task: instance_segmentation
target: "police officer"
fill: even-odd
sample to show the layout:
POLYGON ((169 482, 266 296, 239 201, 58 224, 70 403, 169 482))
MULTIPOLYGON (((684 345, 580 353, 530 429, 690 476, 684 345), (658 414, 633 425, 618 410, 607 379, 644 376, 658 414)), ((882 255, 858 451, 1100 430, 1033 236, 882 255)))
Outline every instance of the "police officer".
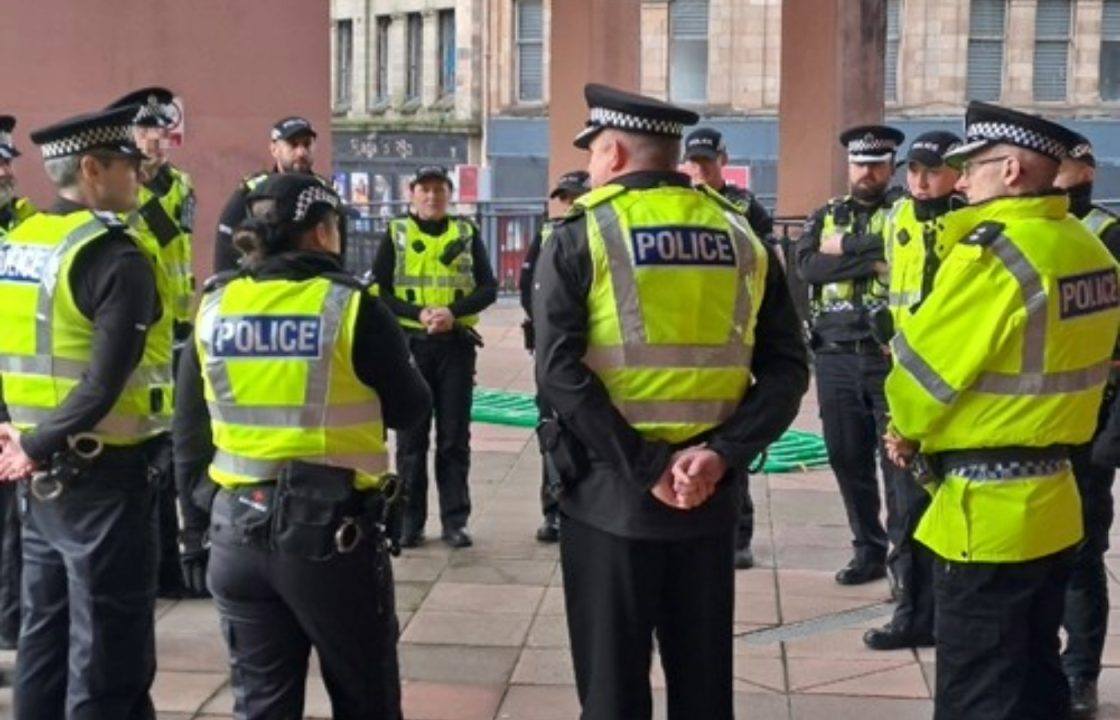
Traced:
MULTIPOLYGON (((953 208, 964 204, 963 198, 953 192, 960 172, 944 163, 944 155, 962 140, 955 134, 943 131, 933 131, 918 136, 910 144, 905 162, 908 195, 896 201, 888 213, 884 230, 885 249, 889 268, 888 305, 871 321, 880 342, 887 342, 893 332, 901 329, 931 290, 938 267, 951 248, 951 239, 942 238, 940 219, 953 208)), ((893 472, 887 479, 897 483, 893 496, 897 506, 890 512, 901 520, 893 529, 888 563, 895 585, 898 602, 891 621, 882 627, 868 630, 862 638, 870 649, 884 650, 933 645, 933 614, 932 559, 926 550, 912 541, 913 531, 929 503, 929 494, 906 473, 893 472)))
POLYGON ((667 682, 669 719, 729 720, 732 716, 733 544, 742 471, 792 422, 809 378, 794 307, 774 254, 757 238, 736 208, 711 189, 695 189, 677 167, 683 128, 698 121, 695 112, 597 84, 585 89, 591 117, 574 144, 590 151, 589 171, 592 188, 543 247, 535 278, 533 305, 537 344, 535 363, 539 392, 553 412, 540 431, 562 479, 560 543, 565 599, 577 687, 584 720, 652 717, 649 675, 652 636, 655 632, 667 682))
MULTIPOLYGON (((373 273, 385 301, 404 328, 413 355, 433 394, 436 432, 435 475, 438 490, 443 541, 455 549, 473 544, 466 527, 471 508, 468 485, 470 458, 470 418, 478 336, 474 329, 479 313, 496 300, 497 286, 487 254, 476 227, 468 219, 447 214, 453 184, 445 168, 438 166, 422 166, 410 181, 411 213, 391 221, 374 260, 373 273)), ((427 516, 427 455, 432 417, 397 437, 397 468, 405 487, 407 500, 402 522, 401 546, 414 547, 423 542, 423 531, 427 516)))
MULTIPOLYGON (((0 649, 10 650, 15 648, 19 631, 20 605, 20 529, 16 498, 16 486, 11 483, 0 483, 0 649)), ((20 154, 13 144, 12 133, 17 120, 11 115, 0 115, 0 243, 8 232, 38 211, 27 198, 16 196, 16 179, 13 162, 20 154)))
POLYGON ((1067 718, 1070 711, 1070 690, 1060 664, 1058 633, 1071 561, 1083 534, 1080 501, 1067 449, 1092 437, 1120 321, 1117 264, 1101 243, 1068 212, 1069 197, 1051 188, 1060 162, 1076 139, 1071 132, 1042 118, 975 101, 966 112, 967 141, 946 157, 961 167, 959 186, 971 205, 944 216, 944 238, 961 238, 940 267, 934 288, 890 345, 895 364, 885 384, 893 419, 887 448, 892 458, 906 464, 919 449, 931 470, 920 473, 932 483, 933 499, 914 536, 936 555, 934 576, 937 652, 935 720, 1067 718))
MULTIPOLYGON (((173 101, 173 92, 161 87, 148 87, 127 94, 108 107, 140 107, 133 130, 134 140, 145 156, 140 165, 140 186, 136 212, 129 218, 136 232, 158 259, 165 281, 158 284, 161 303, 172 315, 172 336, 163 339, 165 352, 171 353, 173 368, 177 354, 190 331, 194 281, 192 267, 191 236, 195 212, 195 195, 190 177, 170 163, 167 158, 168 132, 178 122, 178 110, 173 101)), ((156 483, 159 525, 159 551, 158 592, 161 597, 179 598, 185 590, 180 567, 178 521, 171 452, 171 439, 168 431, 149 471, 156 483)))
POLYGON ((290 116, 280 120, 270 130, 270 153, 274 163, 270 170, 258 172, 245 177, 226 203, 219 218, 215 241, 213 266, 216 273, 238 267, 241 255, 232 243, 233 232, 247 217, 246 196, 273 173, 298 173, 310 175, 326 187, 331 187, 330 181, 313 173, 317 134, 308 119, 297 116, 290 116))
POLYGON ((147 476, 147 440, 166 430, 170 409, 170 356, 163 357, 152 340, 170 331, 170 315, 160 307, 156 286, 157 261, 117 215, 135 209, 139 155, 130 130, 137 108, 120 108, 71 118, 31 133, 60 196, 52 209, 29 218, 5 236, 0 291, 0 384, 7 424, 0 426, 0 479, 20 479, 20 501, 23 512, 22 620, 15 692, 16 718, 155 718, 148 691, 155 674, 154 613, 156 572, 154 491, 147 476))
MULTIPOLYGON (((533 277, 542 244, 547 241, 555 227, 563 220, 561 216, 547 219, 541 226, 527 250, 521 269, 518 285, 521 305, 527 317, 522 324, 526 349, 531 353, 534 347, 534 332, 532 320, 532 295, 533 277)), ((543 543, 556 543, 559 538, 559 510, 556 495, 559 481, 554 470, 550 470, 546 455, 542 460, 542 483, 540 492, 543 522, 536 532, 536 539, 543 543)), ((578 170, 563 174, 550 194, 550 200, 556 200, 567 213, 575 201, 589 190, 587 171, 578 170)), ((547 417, 550 413, 538 394, 536 400, 540 416, 547 417)))
MULTIPOLYGON (((886 126, 870 125, 848 129, 839 136, 848 153, 849 195, 833 200, 810 216, 795 251, 797 270, 811 289, 812 345, 815 355, 818 400, 829 461, 835 472, 853 536, 854 557, 835 577, 841 585, 857 585, 884 577, 889 538, 879 519, 880 501, 875 465, 879 439, 886 427, 887 413, 882 385, 890 364, 871 333, 870 315, 886 303, 886 269, 882 231, 887 211, 896 196, 887 188, 894 170, 894 155, 904 136, 900 131, 886 126)), ((902 523, 896 511, 895 489, 904 480, 893 477, 901 473, 881 456, 891 536, 897 536, 902 523)))
MULTIPOLYGON (((221 488, 212 500, 209 579, 229 649, 237 718, 302 718, 309 651, 316 648, 336 719, 401 718, 393 581, 382 522, 396 479, 388 473, 385 428, 412 425, 428 412, 431 400, 420 374, 410 365, 407 348, 391 313, 340 265, 340 198, 305 174, 277 174, 260 184, 247 198, 250 217, 237 233, 260 248, 262 259, 253 267, 215 277, 206 287, 197 318, 195 342, 186 348, 179 374, 176 428, 209 424, 216 449, 208 468, 201 462, 187 469, 193 486, 207 475, 221 488)), ((197 457, 197 436, 176 437, 176 458, 197 457)))
MULTIPOLYGON (((749 190, 725 181, 722 172, 728 161, 727 149, 721 133, 711 128, 698 128, 686 137, 684 145, 685 168, 697 185, 704 184, 716 191, 739 208, 758 237, 766 242, 772 239, 773 223, 770 215, 749 190)), ((754 506, 749 489, 749 474, 744 473, 741 494, 740 515, 736 535, 735 567, 739 569, 749 569, 755 564, 751 546, 754 529, 754 506)))
MULTIPOLYGON (((1078 716, 1091 716, 1097 709, 1097 682, 1108 624, 1109 600, 1104 555, 1110 545, 1108 537, 1113 518, 1112 487, 1115 471, 1111 464, 1095 462, 1091 455, 1092 442, 1071 448, 1071 462, 1082 501, 1085 542, 1077 549, 1067 591, 1063 624, 1068 640, 1062 655, 1063 667, 1070 682, 1073 712, 1078 716)), ((1095 158, 1092 146, 1086 137, 1080 136, 1062 162, 1054 185, 1070 195, 1070 212, 1103 241, 1114 257, 1120 258, 1120 223, 1113 213, 1092 203, 1093 182, 1095 177, 1095 158)), ((1117 385, 1114 372, 1107 385, 1098 420, 1098 429, 1106 426, 1117 385)))

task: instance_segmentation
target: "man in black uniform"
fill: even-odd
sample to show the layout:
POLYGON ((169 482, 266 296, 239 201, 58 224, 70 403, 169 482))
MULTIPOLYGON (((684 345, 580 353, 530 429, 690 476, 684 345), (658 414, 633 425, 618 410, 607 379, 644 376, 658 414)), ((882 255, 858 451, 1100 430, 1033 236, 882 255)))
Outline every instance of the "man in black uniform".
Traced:
MULTIPOLYGON (((10 650, 16 648, 20 622, 20 570, 21 566, 20 529, 15 483, 0 483, 0 649, 10 650)), ((6 234, 37 211, 27 198, 18 197, 16 193, 16 179, 13 162, 20 154, 13 144, 11 135, 17 120, 11 115, 1 115, 0 120, 0 243, 6 234)))
MULTIPOLYGON (((890 363, 871 333, 869 314, 886 305, 885 253, 882 232, 886 212, 898 194, 887 189, 894 170, 894 154, 904 135, 894 128, 873 125, 850 128, 840 135, 840 141, 848 150, 850 194, 832 200, 810 216, 796 246, 795 259, 800 276, 811 288, 812 335, 819 405, 828 457, 839 485, 853 536, 854 557, 835 577, 841 585, 861 584, 885 577, 888 537, 879 519, 881 505, 874 463, 888 421, 883 386, 890 363)), ((906 481, 901 470, 888 461, 885 453, 879 454, 888 506, 888 522, 893 534, 902 528, 893 494, 898 484, 906 481)))
MULTIPOLYGON (((475 226, 468 219, 448 215, 452 186, 447 170, 439 166, 422 166, 410 181, 411 211, 407 216, 390 221, 387 236, 380 241, 372 272, 380 288, 380 295, 405 330, 413 356, 432 392, 436 430, 435 472, 439 498, 443 542, 460 549, 473 543, 465 528, 471 511, 468 483, 470 460, 470 418, 477 347, 482 343, 473 327, 479 313, 496 300, 497 286, 486 250, 475 226)), ((422 542, 427 513, 427 457, 431 420, 397 435, 397 468, 408 496, 401 528, 401 547, 415 547, 422 542)))
POLYGON ((273 173, 300 173, 313 175, 326 187, 331 187, 331 183, 326 179, 314 174, 313 169, 317 134, 308 119, 293 115, 279 121, 272 128, 270 134, 270 153, 274 162, 273 169, 255 173, 244 178, 227 202, 220 215, 215 239, 213 268, 215 273, 237 268, 241 256, 232 243, 233 232, 247 217, 246 196, 257 186, 273 173))
MULTIPOLYGON (((534 348, 534 332, 532 320, 532 299, 533 277, 542 244, 550 237, 553 230, 563 220, 561 216, 547 219, 535 235, 527 251, 522 265, 518 284, 521 305, 526 315, 522 325, 526 350, 532 353, 534 348)), ((542 480, 540 492, 543 522, 536 532, 536 539, 543 543, 556 543, 559 538, 559 512, 556 494, 559 480, 549 467, 546 455, 542 459, 542 480)), ((588 173, 582 170, 566 173, 561 176, 549 197, 559 202, 566 213, 577 199, 588 191, 588 173)), ((541 418, 550 414, 539 395, 535 398, 541 418)))
POLYGON ((742 218, 715 192, 692 188, 688 176, 676 172, 683 126, 696 122, 696 113, 649 98, 591 84, 585 90, 591 117, 575 145, 590 149, 589 169, 592 188, 543 247, 535 278, 536 374, 540 394, 555 414, 541 428, 542 439, 562 478, 560 539, 565 598, 576 680, 585 720, 649 719, 652 713, 649 674, 652 635, 656 633, 666 677, 669 719, 731 720, 732 713, 733 540, 742 470, 788 427, 809 381, 805 352, 782 271, 772 252, 737 223, 742 218), (754 315, 753 363, 740 352, 753 339, 735 329, 747 326, 754 315), (652 373, 658 382, 641 382, 652 373))
MULTIPOLYGON (((761 240, 770 242, 773 231, 773 221, 770 215, 749 190, 726 181, 723 176, 723 169, 728 161, 727 147, 720 132, 712 128, 700 128, 687 135, 684 145, 685 167, 695 183, 707 185, 737 206, 746 218, 751 228, 761 240)), ((749 474, 743 473, 741 507, 736 536, 735 566, 739 569, 748 569, 754 566, 754 557, 751 547, 754 529, 754 505, 750 495, 749 474)))
MULTIPOLYGON (((1085 540, 1077 549, 1067 590, 1063 624, 1068 640, 1062 655, 1063 668, 1070 682, 1072 707, 1075 717, 1090 717, 1098 710, 1097 683, 1101 669, 1101 658, 1108 627, 1109 604, 1107 575, 1103 558, 1109 547, 1109 534, 1113 519, 1113 503, 1112 488, 1115 472, 1113 464, 1095 462, 1091 442, 1071 450, 1070 457, 1082 502, 1085 540)), ((1053 185, 1069 193, 1070 211, 1104 242, 1114 257, 1120 259, 1120 220, 1116 215, 1092 202, 1093 186, 1095 178, 1095 156, 1089 140, 1081 136, 1061 164, 1053 185)), ((1098 423, 1098 435, 1105 428, 1117 389, 1115 370, 1106 387, 1098 423)))
POLYGON ((135 209, 139 152, 132 141, 131 124, 138 108, 122 108, 73 118, 31 133, 60 196, 52 210, 32 217, 6 237, 6 252, 20 252, 25 261, 9 268, 0 282, 2 325, 9 330, 23 326, 40 340, 26 348, 8 339, 2 352, 3 419, 0 479, 33 478, 20 484, 20 501, 24 510, 22 620, 15 693, 18 720, 49 718, 152 719, 155 715, 148 691, 155 674, 154 615, 156 558, 154 492, 148 481, 143 429, 170 398, 170 388, 143 385, 148 330, 161 316, 152 263, 117 214, 135 209), (63 396, 35 390, 44 375, 69 391, 63 396), (52 352, 64 353, 66 361, 37 366, 34 360, 52 352), (38 293, 26 294, 27 281, 38 280, 38 293), (46 318, 36 312, 46 302, 46 318))
POLYGON ((184 352, 175 417, 175 456, 191 487, 207 482, 207 474, 222 486, 212 501, 210 581, 229 648, 237 718, 302 718, 310 648, 316 648, 336 719, 401 718, 396 622, 392 575, 380 518, 391 482, 381 425, 402 429, 421 421, 430 412, 430 394, 410 359, 404 339, 391 312, 342 268, 340 254, 341 200, 306 175, 283 174, 263 182, 248 198, 252 217, 237 230, 239 243, 247 233, 261 250, 259 263, 209 281, 198 318, 199 338, 184 352), (303 353, 298 342, 270 344, 269 333, 257 335, 257 343, 222 342, 222 329, 262 323, 265 317, 302 318, 316 338, 303 353), (261 419, 259 399, 270 394, 269 379, 293 382, 285 396, 302 400, 298 405, 269 405, 288 414, 287 425, 261 419), (337 454, 327 466, 315 454, 313 436, 325 437, 326 447, 361 446, 361 451, 337 454), (227 425, 211 463, 210 427, 229 422, 241 410, 248 429, 227 425), (326 412, 304 414, 302 399, 309 396, 326 412), (275 432, 263 454, 258 438, 271 427, 275 432), (222 461, 222 457, 251 460, 240 464, 222 461))

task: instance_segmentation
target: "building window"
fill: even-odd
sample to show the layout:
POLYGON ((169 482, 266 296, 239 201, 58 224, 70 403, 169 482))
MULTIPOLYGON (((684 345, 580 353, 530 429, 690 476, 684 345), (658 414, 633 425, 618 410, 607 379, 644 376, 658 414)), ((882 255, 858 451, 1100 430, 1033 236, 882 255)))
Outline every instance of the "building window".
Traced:
POLYGON ((1072 4, 1071 0, 1039 0, 1037 8, 1034 59, 1033 93, 1035 101, 1063 101, 1067 99, 1067 82, 1069 58, 1072 4))
POLYGON ((373 97, 376 105, 388 101, 389 91, 389 85, 388 81, 389 73, 389 35, 391 20, 390 16, 378 16, 376 20, 376 47, 375 51, 376 63, 373 97))
POLYGON ((351 99, 353 48, 352 44, 353 34, 353 22, 349 19, 337 21, 335 29, 335 104, 336 108, 344 109, 349 107, 351 99))
POLYGON ((1007 0, 972 0, 970 11, 970 26, 968 48, 967 89, 968 99, 999 101, 1002 90, 1003 56, 1007 0))
POLYGON ((407 51, 405 100, 413 100, 420 97, 422 80, 422 18, 420 13, 408 13, 407 18, 407 51))
POLYGON ((456 83, 456 38, 455 15, 454 10, 444 10, 439 12, 439 67, 440 95, 446 97, 454 95, 456 83))
POLYGON ((516 0, 516 49, 517 99, 523 102, 538 102, 543 100, 543 0, 516 0))
POLYGON ((1105 0, 1103 5, 1101 57, 1100 72, 1100 94, 1102 100, 1120 100, 1120 0, 1105 0))
POLYGON ((708 0, 672 0, 670 7, 669 95, 671 100, 686 103, 705 103, 707 98, 708 54, 708 0))
POLYGON ((884 69, 884 93, 885 101, 893 102, 898 100, 898 91, 897 84, 900 36, 901 8, 902 0, 887 0, 887 24, 884 69))

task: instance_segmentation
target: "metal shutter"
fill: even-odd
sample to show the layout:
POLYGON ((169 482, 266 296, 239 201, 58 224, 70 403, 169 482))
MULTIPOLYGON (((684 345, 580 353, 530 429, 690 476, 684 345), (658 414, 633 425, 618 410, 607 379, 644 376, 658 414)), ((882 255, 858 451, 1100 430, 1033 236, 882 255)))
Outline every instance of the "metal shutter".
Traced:
POLYGON ((670 7, 670 24, 672 37, 676 39, 708 39, 708 16, 709 4, 708 0, 672 0, 670 7))
POLYGON ((536 101, 543 99, 543 0, 519 0, 517 4, 518 80, 518 96, 519 100, 536 101))
POLYGON ((990 100, 999 100, 1002 87, 1003 57, 1003 39, 1005 30, 1006 0, 973 0, 970 9, 970 33, 968 50, 967 93, 969 99, 990 100))
POLYGON ((901 14, 901 0, 888 0, 887 7, 887 24, 884 66, 884 96, 886 101, 893 101, 897 99, 897 76, 898 72, 901 14))
POLYGON ((1072 3, 1068 0, 1039 0, 1036 17, 1036 38, 1034 54, 1034 71, 1033 88, 1035 101, 1061 101, 1067 98, 1068 61, 1072 3))

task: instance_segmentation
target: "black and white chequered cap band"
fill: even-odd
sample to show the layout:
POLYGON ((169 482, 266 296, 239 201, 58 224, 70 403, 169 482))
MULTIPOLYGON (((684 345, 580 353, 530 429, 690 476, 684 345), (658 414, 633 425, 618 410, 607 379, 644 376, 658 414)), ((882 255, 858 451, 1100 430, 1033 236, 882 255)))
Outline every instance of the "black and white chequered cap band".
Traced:
POLYGON ((73 135, 42 144, 40 147, 44 160, 77 154, 93 148, 110 145, 123 145, 132 143, 131 129, 130 125, 96 127, 83 130, 73 135))
POLYGON ((848 145, 848 149, 850 154, 865 153, 879 153, 892 152, 897 148, 897 144, 892 140, 884 138, 865 137, 852 140, 848 145))
POLYGON ((676 137, 681 137, 685 127, 683 123, 659 119, 653 119, 606 108, 591 108, 589 115, 589 124, 602 128, 614 128, 631 131, 676 137))
MULTIPOLYGON (((1074 159, 1080 159, 1089 156, 1093 156, 1094 152, 1091 143, 1080 143, 1069 150, 1069 156, 1074 159)), ((3 142, 2 136, 0 136, 0 144, 4 143, 3 142)))
POLYGON ((980 121, 969 125, 966 132, 969 143, 983 140, 1004 142, 1035 151, 1055 159, 1060 159, 1066 156, 1068 149, 1065 144, 1061 141, 1034 130, 1014 124, 995 121, 980 121))
POLYGON ((0 146, 13 146, 13 141, 12 134, 8 132, 0 131, 0 146))
POLYGON ((324 187, 320 186, 313 186, 305 189, 301 192, 297 199, 296 206, 294 211, 293 222, 298 222, 304 219, 313 205, 317 203, 325 203, 337 209, 339 205, 339 199, 336 194, 324 187))

